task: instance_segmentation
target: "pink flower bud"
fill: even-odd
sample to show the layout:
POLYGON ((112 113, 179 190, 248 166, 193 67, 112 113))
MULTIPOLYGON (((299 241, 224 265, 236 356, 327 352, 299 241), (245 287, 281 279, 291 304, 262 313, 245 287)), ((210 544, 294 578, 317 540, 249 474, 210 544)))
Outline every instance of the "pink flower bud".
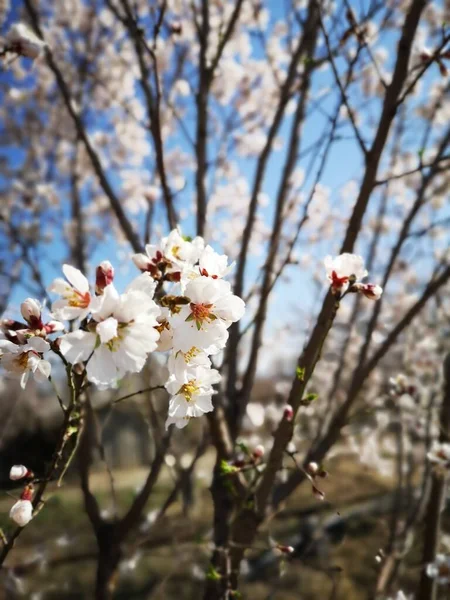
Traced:
POLYGON ((280 553, 285 554, 291 554, 294 552, 294 548, 295 547, 278 544, 277 543, 276 548, 280 553))
POLYGON ((18 526, 23 527, 29 523, 32 518, 33 506, 30 500, 22 499, 14 504, 11 509, 9 515, 10 517, 18 526))
POLYGON ((22 316, 32 329, 42 329, 43 325, 41 318, 41 308, 39 302, 31 298, 27 298, 21 305, 21 312, 22 316))
POLYGON ((257 445, 253 450, 252 454, 255 459, 258 459, 263 457, 265 453, 265 449, 263 445, 257 445))
POLYGON ((9 476, 11 480, 18 480, 22 479, 26 477, 30 477, 33 475, 31 471, 27 470, 29 469, 23 465, 15 465, 11 467, 11 468, 9 476))
POLYGON ((96 271, 96 295, 101 295, 105 287, 113 282, 114 276, 114 269, 109 261, 103 261, 97 266, 96 271))
POLYGON ((286 421, 290 422, 293 420, 294 414, 293 408, 291 405, 287 404, 284 409, 283 416, 286 421))
POLYGON ((374 284, 369 283, 367 284, 357 284, 353 287, 358 291, 368 298, 373 300, 377 300, 381 297, 383 290, 381 286, 374 284))

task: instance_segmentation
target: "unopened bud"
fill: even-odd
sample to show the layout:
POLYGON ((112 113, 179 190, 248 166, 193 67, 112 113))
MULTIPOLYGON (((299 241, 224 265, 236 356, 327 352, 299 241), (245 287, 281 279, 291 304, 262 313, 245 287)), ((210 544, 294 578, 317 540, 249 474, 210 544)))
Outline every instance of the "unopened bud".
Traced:
POLYGON ((265 449, 263 445, 257 445, 253 450, 252 454, 255 459, 258 459, 263 457, 265 452, 265 449))
POLYGON ((311 477, 315 477, 318 474, 319 470, 319 465, 315 462, 311 462, 306 465, 305 469, 307 472, 311 477))
POLYGON ((33 474, 26 466, 22 465, 15 465, 11 467, 9 476, 11 480, 18 480, 22 479, 26 477, 31 477, 34 475, 33 474))
POLYGON ((294 551, 294 547, 280 544, 276 544, 276 549, 279 553, 291 555, 294 551))
POLYGON ((10 517, 18 526, 23 527, 29 523, 32 518, 33 508, 32 501, 31 503, 33 490, 32 486, 27 486, 24 490, 20 499, 12 507, 9 514, 10 517))
POLYGON ((21 312, 22 316, 32 329, 41 329, 43 326, 41 318, 41 309, 40 305, 38 301, 31 298, 27 298, 21 305, 21 312))
POLYGON ((368 283, 370 284, 357 284, 353 286, 356 291, 362 293, 366 297, 373 300, 377 300, 381 297, 383 290, 381 286, 374 284, 368 283))
POLYGON ((102 295, 105 287, 113 282, 114 278, 114 269, 109 261, 103 261, 96 267, 96 284, 95 289, 96 295, 102 295))
POLYGON ((284 409, 283 416, 286 421, 291 422, 293 419, 294 415, 294 411, 292 406, 288 404, 287 404, 284 409))

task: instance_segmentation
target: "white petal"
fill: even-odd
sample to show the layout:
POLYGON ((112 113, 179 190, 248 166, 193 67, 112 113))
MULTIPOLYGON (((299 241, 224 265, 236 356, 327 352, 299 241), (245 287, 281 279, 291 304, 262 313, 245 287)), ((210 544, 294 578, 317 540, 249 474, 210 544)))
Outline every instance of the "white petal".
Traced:
POLYGON ((30 375, 30 371, 28 370, 26 370, 22 375, 20 379, 20 385, 22 389, 25 389, 27 383, 30 375))
POLYGON ((60 338, 60 350, 65 357, 70 363, 75 364, 87 360, 94 349, 96 341, 96 334, 91 333, 78 330, 73 332, 72 332, 65 335, 60 338))
POLYGON ((21 351, 21 347, 8 340, 4 339, 0 339, 0 352, 4 352, 17 353, 21 351))
POLYGON ((118 323, 116 319, 112 317, 108 317, 105 321, 99 322, 96 328, 96 331, 99 336, 102 343, 106 343, 118 336, 117 335, 118 323))
POLYGON ((70 293, 72 293, 72 288, 64 279, 60 278, 56 278, 50 285, 50 286, 47 288, 49 292, 53 292, 60 295, 64 295, 70 293))
POLYGON ((126 287, 125 292, 126 293, 130 291, 140 291, 145 293, 151 298, 153 298, 156 287, 156 282, 148 273, 144 273, 137 277, 126 287))
POLYGON ((87 365, 87 374, 88 380, 94 383, 106 386, 107 385, 113 385, 117 377, 117 371, 112 356, 112 354, 105 346, 101 345, 95 350, 93 355, 87 365))
POLYGON ((82 318, 83 311, 85 310, 81 308, 76 306, 69 306, 68 301, 64 299, 59 299, 52 304, 52 312, 54 316, 58 319, 65 320, 72 320, 78 318, 82 318))
POLYGON ((67 264, 64 264, 62 269, 64 274, 71 285, 77 290, 83 293, 89 292, 89 284, 87 278, 79 270, 72 266, 67 264))
POLYGON ((46 341, 41 338, 36 336, 36 337, 29 338, 27 341, 27 346, 32 349, 38 352, 43 352, 41 353, 48 351, 50 348, 50 344, 46 341))
POLYGON ((44 360, 40 360, 38 364, 36 369, 34 371, 34 376, 36 380, 41 381, 46 381, 50 377, 51 371, 51 365, 48 361, 44 360))
POLYGON ((93 318, 98 321, 104 320, 113 314, 119 302, 119 294, 112 283, 104 288, 103 294, 93 299, 90 306, 93 318))

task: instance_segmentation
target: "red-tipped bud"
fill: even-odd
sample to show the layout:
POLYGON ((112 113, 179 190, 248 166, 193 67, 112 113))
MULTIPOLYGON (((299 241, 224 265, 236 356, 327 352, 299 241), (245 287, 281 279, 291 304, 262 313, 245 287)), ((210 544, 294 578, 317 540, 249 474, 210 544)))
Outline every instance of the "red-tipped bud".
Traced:
POLYGON ((353 287, 356 291, 362 293, 366 297, 373 300, 377 300, 381 297, 383 290, 381 286, 374 284, 369 283, 367 284, 355 284, 353 287))
POLYGON ((253 458, 258 459, 262 458, 264 456, 265 450, 264 446, 262 445, 257 445, 253 450, 252 454, 253 458))
POLYGON ((291 554, 294 552, 294 547, 280 544, 277 544, 276 546, 276 550, 281 553, 284 554, 290 555, 291 554))
POLYGON ((24 500, 31 501, 33 496, 33 486, 31 485, 27 485, 24 489, 20 497, 21 500, 24 500))
POLYGON ((294 415, 294 411, 292 406, 288 404, 287 404, 284 409, 283 414, 284 419, 289 422, 291 422, 293 419, 294 415))
POLYGON ((43 329, 43 324, 41 318, 41 307, 38 301, 31 298, 27 298, 21 305, 21 312, 22 316, 28 324, 32 329, 43 329))
POLYGON ((114 278, 114 269, 109 261, 103 261, 97 266, 96 271, 96 285, 95 287, 96 295, 102 295, 105 287, 113 282, 114 278))
POLYGON ((33 474, 26 466, 22 465, 15 465, 11 467, 9 476, 11 480, 19 480, 25 478, 31 478, 34 476, 33 474))

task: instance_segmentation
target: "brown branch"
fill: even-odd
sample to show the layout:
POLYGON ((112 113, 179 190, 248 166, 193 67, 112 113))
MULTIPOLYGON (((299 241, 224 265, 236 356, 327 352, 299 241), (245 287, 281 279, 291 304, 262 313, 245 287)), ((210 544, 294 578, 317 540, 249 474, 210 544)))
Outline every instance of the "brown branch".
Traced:
MULTIPOLYGON (((348 414, 362 387, 364 382, 378 365, 380 361, 397 341, 399 337, 421 311, 429 300, 450 280, 450 267, 446 267, 441 274, 428 284, 419 300, 411 307, 397 325, 393 328, 379 348, 363 367, 356 370, 346 399, 334 416, 325 435, 309 452, 305 462, 316 462, 321 463, 329 450, 338 439, 342 428, 346 423, 348 414)), ((275 490, 274 499, 274 504, 277 505, 285 499, 305 478, 295 473, 286 483, 282 484, 275 490)))
POLYGON ((320 13, 320 2, 317 0, 318 11, 319 9, 319 22, 324 38, 329 57, 329 61, 332 69, 335 81, 339 89, 342 101, 347 110, 348 115, 357 141, 364 156, 367 157, 368 151, 365 143, 360 133, 355 120, 354 112, 350 105, 346 90, 344 88, 341 82, 340 76, 338 72, 332 52, 329 38, 320 13))
MULTIPOLYGON (((142 244, 137 234, 134 230, 122 206, 121 202, 112 188, 104 171, 98 155, 92 145, 81 118, 75 107, 69 88, 53 56, 52 52, 47 45, 45 48, 45 55, 47 63, 55 77, 57 85, 62 96, 67 110, 73 122, 79 138, 83 144, 88 155, 97 178, 101 187, 108 198, 112 209, 126 238, 129 242, 135 252, 142 252, 143 248, 142 244)), ((42 39, 44 39, 43 33, 40 27, 38 14, 33 4, 32 0, 24 0, 24 4, 34 31, 42 39)))
MULTIPOLYGON (((121 22, 127 28, 132 39, 141 74, 140 83, 146 102, 150 130, 154 144, 155 150, 157 168, 162 187, 164 200, 166 208, 169 227, 172 229, 176 227, 177 221, 177 216, 173 204, 173 196, 169 185, 165 167, 164 148, 161 132, 160 112, 161 96, 157 59, 154 50, 149 47, 145 40, 144 33, 139 26, 129 4, 128 0, 120 0, 126 15, 126 19, 121 18, 121 22), (144 52, 149 54, 152 61, 155 86, 156 93, 154 97, 149 81, 150 72, 145 59, 144 52)), ((113 9, 111 2, 108 1, 108 5, 118 17, 117 11, 113 9)))
MULTIPOLYGON (((304 54, 307 40, 303 33, 299 39, 291 60, 285 80, 280 90, 279 101, 267 135, 267 139, 257 163, 247 217, 242 237, 242 242, 237 263, 236 276, 234 287, 234 293, 239 296, 243 296, 245 270, 249 246, 257 210, 258 199, 263 183, 269 158, 272 150, 274 141, 284 116, 285 109, 292 95, 292 90, 298 75, 298 67, 304 54)), ((237 349, 239 342, 239 326, 236 322, 230 328, 230 335, 227 346, 227 362, 228 366, 227 387, 227 395, 230 399, 235 394, 237 377, 237 349)), ((308 7, 308 19, 316 10, 316 0, 310 0, 308 7)))
MULTIPOLYGON (((264 324, 266 317, 267 305, 273 277, 272 273, 279 246, 282 228, 285 216, 284 211, 290 189, 290 178, 295 167, 300 141, 301 128, 303 123, 311 80, 314 67, 312 62, 308 62, 305 66, 296 111, 293 119, 287 155, 278 191, 268 255, 265 266, 259 306, 255 320, 255 327, 252 339, 249 357, 239 397, 233 401, 230 407, 232 412, 230 421, 232 430, 237 435, 239 422, 253 386, 264 324)), ((313 6, 304 29, 305 50, 306 56, 314 56, 318 35, 319 15, 317 9, 313 6)))
POLYGON ((201 24, 198 28, 198 35, 200 48, 199 55, 199 81, 198 90, 196 95, 197 113, 195 150, 197 162, 196 169, 197 211, 196 218, 198 235, 203 236, 206 223, 207 204, 206 189, 206 180, 208 160, 207 156, 208 98, 215 71, 218 65, 224 49, 232 35, 241 11, 243 0, 237 0, 225 31, 220 38, 219 45, 210 66, 207 62, 208 41, 210 28, 209 17, 208 0, 201 0, 201 24))
MULTIPOLYGON (((423 600, 435 600, 437 592, 437 582, 426 574, 426 564, 431 563, 435 560, 439 545, 439 538, 441 526, 441 515, 445 500, 447 487, 446 474, 435 470, 432 475, 432 485, 424 526, 424 536, 422 556, 422 570, 417 597, 423 600)), ((444 362, 444 388, 440 419, 440 430, 439 443, 450 443, 450 354, 448 354, 444 362)))
POLYGON ((138 523, 142 513, 160 474, 161 469, 164 463, 164 459, 170 444, 173 426, 164 436, 160 445, 157 449, 149 474, 143 487, 135 499, 127 512, 117 525, 117 539, 123 541, 127 535, 138 523))

